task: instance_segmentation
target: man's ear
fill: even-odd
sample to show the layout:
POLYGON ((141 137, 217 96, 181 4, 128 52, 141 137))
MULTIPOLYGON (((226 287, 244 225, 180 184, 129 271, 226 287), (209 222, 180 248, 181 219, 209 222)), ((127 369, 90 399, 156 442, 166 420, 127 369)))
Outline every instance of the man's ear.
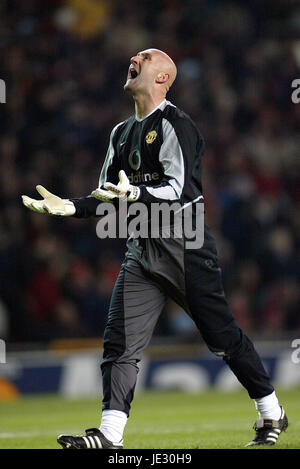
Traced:
POLYGON ((156 83, 163 84, 161 83, 165 83, 169 80, 170 76, 168 73, 164 73, 162 72, 158 74, 156 78, 156 83))

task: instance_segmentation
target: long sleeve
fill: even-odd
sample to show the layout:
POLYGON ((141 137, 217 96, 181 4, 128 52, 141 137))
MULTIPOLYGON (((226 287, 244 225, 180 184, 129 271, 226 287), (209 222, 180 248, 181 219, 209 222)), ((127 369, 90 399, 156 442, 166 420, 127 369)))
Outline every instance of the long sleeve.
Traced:
POLYGON ((76 211, 73 217, 78 218, 86 218, 92 216, 96 216, 96 211, 100 201, 90 196, 85 197, 77 198, 72 198, 70 199, 74 204, 76 211))

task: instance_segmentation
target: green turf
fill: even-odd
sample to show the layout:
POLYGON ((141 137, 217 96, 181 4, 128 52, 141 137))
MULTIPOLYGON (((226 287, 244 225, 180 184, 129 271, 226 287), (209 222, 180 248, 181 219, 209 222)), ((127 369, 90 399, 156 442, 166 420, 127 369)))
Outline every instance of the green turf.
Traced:
MULTIPOLYGON (((189 394, 178 392, 149 392, 137 395, 133 404, 131 417, 128 422, 124 442, 127 449, 149 448, 158 449, 189 448, 242 448, 253 436, 252 426, 256 418, 256 412, 253 404, 244 391, 233 393, 207 392, 199 394, 189 394)), ((71 400, 52 395, 50 396, 26 397, 14 402, 0 402, 0 448, 58 448, 55 437, 60 433, 79 433, 86 428, 98 426, 100 417, 100 401, 95 399, 71 400)), ((280 436, 275 448, 300 448, 300 389, 276 391, 286 410, 291 424, 287 432, 280 436)))

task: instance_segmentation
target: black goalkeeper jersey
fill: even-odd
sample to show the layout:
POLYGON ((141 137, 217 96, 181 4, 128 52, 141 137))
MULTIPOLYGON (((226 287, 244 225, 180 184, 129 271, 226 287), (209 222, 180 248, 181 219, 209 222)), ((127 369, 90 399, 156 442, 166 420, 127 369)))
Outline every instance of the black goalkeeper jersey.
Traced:
MULTIPOLYGON (((111 133, 109 146, 99 179, 99 188, 107 181, 118 185, 119 179, 118 174, 120 170, 124 170, 132 185, 139 186, 141 190, 138 202, 144 202, 150 209, 154 203, 173 202, 179 203, 183 211, 188 206, 192 209, 191 214, 193 227, 195 216, 195 208, 200 202, 203 207, 201 176, 201 159, 204 147, 204 142, 201 134, 190 117, 165 99, 159 106, 143 119, 137 119, 136 115, 118 124, 111 133)), ((150 274, 166 285, 169 290, 175 290, 174 296, 185 291, 185 281, 186 263, 197 269, 197 257, 202 255, 203 249, 186 250, 186 240, 185 235, 180 238, 172 236, 168 237, 160 236, 156 238, 150 236, 146 238, 130 236, 127 242, 128 251, 125 258, 133 259, 140 264, 150 274)), ((74 202, 76 209, 75 217, 85 217, 96 214, 97 207, 102 202, 92 197, 85 197, 78 199, 70 199, 74 202)), ((205 233, 205 248, 213 249, 215 257, 214 242, 206 228, 205 233)))
MULTIPOLYGON (((115 184, 119 182, 118 174, 121 169, 125 171, 132 185, 140 186, 141 191, 139 202, 149 203, 154 202, 177 201, 183 204, 200 199, 202 195, 201 172, 201 158, 204 147, 203 137, 190 117, 165 99, 160 105, 147 116, 140 120, 134 115, 125 121, 120 123, 112 130, 109 146, 104 164, 99 179, 99 188, 106 182, 111 182, 115 184)), ((70 199, 74 202, 76 209, 75 217, 84 217, 95 215, 99 201, 90 197, 85 197, 78 199, 70 199)))

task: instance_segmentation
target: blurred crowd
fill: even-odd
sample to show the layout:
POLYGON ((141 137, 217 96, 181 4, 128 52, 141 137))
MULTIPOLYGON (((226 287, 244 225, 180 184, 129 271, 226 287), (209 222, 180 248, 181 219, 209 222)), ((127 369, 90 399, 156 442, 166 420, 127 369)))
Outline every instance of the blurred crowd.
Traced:
MULTIPOLYGON (((207 221, 216 237, 226 293, 232 309, 241 327, 251 334, 280 335, 300 328, 299 300, 300 166, 299 154, 300 106, 291 102, 291 82, 300 76, 300 2, 246 0, 242 1, 190 0, 133 1, 111 0, 2 0, 0 4, 0 78, 5 80, 7 88, 6 104, 0 104, 0 336, 13 342, 40 341, 70 337, 97 337, 103 334, 111 292, 125 252, 125 240, 99 240, 96 235, 96 219, 53 218, 28 211, 21 203, 21 194, 39 198, 34 186, 41 184, 64 198, 88 195, 96 187, 112 127, 133 113, 133 102, 123 91, 130 57, 144 48, 155 47, 166 51, 178 65, 178 76, 168 98, 193 118, 203 134, 206 142, 203 179, 207 221)), ((170 302, 154 333, 179 340, 199 340, 193 323, 179 307, 170 302)))

